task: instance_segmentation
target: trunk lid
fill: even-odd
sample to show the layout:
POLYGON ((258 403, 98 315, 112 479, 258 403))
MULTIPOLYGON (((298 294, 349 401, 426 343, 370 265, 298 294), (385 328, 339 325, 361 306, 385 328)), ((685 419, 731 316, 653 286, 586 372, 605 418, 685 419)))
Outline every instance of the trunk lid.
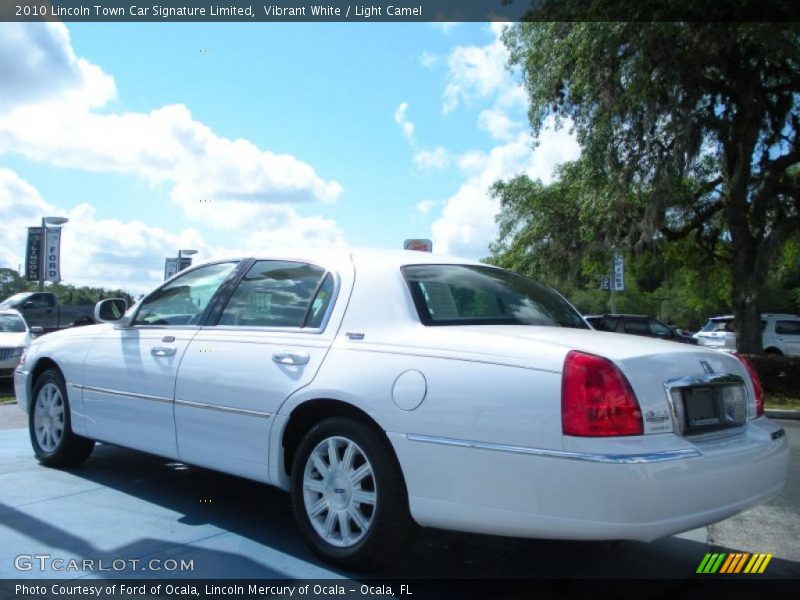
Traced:
POLYGON ((458 348, 483 349, 477 356, 484 359, 490 357, 523 367, 562 372, 564 359, 570 350, 576 350, 610 359, 628 379, 642 410, 645 434, 673 432, 677 416, 673 404, 680 401, 680 391, 670 396, 667 385, 682 386, 691 385, 700 386, 716 377, 734 375, 744 380, 748 404, 754 398, 752 387, 745 367, 736 357, 728 353, 680 343, 624 334, 565 328, 507 325, 497 326, 460 326, 427 328, 429 345, 445 350, 458 348))

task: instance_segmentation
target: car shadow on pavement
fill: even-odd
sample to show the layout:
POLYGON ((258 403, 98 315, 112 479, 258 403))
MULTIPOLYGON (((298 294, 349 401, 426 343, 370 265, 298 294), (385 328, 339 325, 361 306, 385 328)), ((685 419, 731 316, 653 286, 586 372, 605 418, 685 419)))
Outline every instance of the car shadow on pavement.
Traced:
MULTIPOLYGON (((212 525, 215 531, 230 532, 252 543, 234 544, 231 552, 167 539, 144 538, 111 550, 101 550, 92 541, 92 513, 87 513, 85 531, 79 535, 0 503, 1 524, 50 547, 81 557, 123 557, 194 558, 195 572, 170 573, 170 577, 221 577, 254 578, 311 577, 332 569, 314 557, 304 544, 295 525, 288 494, 269 486, 102 443, 82 467, 69 472, 74 476, 179 514, 177 523, 193 526, 212 525), (295 567, 288 573, 279 566, 295 560, 308 565, 301 576, 295 567), (253 561, 246 554, 257 551, 262 562, 253 561)), ((485 579, 582 578, 652 578, 683 579, 692 576, 709 547, 704 543, 673 537, 648 544, 635 542, 581 542, 515 539, 414 528, 406 547, 390 564, 370 574, 332 571, 339 575, 353 578, 446 579, 475 578, 485 579)), ((796 572, 797 564, 773 558, 769 572, 796 572)), ((119 528, 135 528, 140 515, 130 514, 130 522, 120 523, 119 528)), ((143 576, 139 572, 114 572, 112 576, 143 576)), ((78 497, 63 501, 78 502, 78 497)))

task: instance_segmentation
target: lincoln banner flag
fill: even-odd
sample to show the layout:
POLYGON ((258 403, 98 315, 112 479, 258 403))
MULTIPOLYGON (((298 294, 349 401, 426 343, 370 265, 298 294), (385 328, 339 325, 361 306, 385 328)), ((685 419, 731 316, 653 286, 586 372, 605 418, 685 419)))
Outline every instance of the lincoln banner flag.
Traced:
POLYGON ((26 248, 25 276, 28 281, 37 281, 40 279, 42 260, 41 254, 42 248, 42 227, 29 227, 26 248))

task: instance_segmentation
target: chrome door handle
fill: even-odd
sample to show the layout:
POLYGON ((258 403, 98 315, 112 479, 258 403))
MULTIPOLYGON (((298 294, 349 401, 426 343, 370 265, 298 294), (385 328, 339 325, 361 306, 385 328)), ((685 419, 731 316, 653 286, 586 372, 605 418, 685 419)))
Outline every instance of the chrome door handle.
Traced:
POLYGON ((273 361, 282 365, 303 365, 308 363, 310 358, 309 354, 302 352, 280 351, 273 354, 273 361))
POLYGON ((173 356, 176 352, 178 348, 170 347, 163 347, 155 346, 157 347, 152 347, 150 352, 152 356, 161 357, 166 357, 173 356))

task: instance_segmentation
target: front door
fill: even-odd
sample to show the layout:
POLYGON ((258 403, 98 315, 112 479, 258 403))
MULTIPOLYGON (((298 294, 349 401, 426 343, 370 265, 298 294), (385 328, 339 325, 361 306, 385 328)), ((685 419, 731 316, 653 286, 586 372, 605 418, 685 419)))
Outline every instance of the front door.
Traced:
POLYGON ((313 380, 333 339, 332 327, 326 329, 325 325, 337 287, 336 278, 321 267, 305 262, 260 260, 254 263, 241 280, 222 311, 217 324, 204 327, 192 340, 179 369, 175 398, 175 415, 179 456, 184 461, 259 480, 267 480, 269 433, 273 418, 284 399, 313 380))
POLYGON ((129 327, 110 327, 96 339, 87 357, 83 386, 83 397, 89 437, 177 459, 173 408, 175 381, 179 365, 190 342, 200 329, 201 320, 217 290, 233 273, 237 262, 231 261, 202 266, 186 272, 154 292, 143 301, 129 327))

